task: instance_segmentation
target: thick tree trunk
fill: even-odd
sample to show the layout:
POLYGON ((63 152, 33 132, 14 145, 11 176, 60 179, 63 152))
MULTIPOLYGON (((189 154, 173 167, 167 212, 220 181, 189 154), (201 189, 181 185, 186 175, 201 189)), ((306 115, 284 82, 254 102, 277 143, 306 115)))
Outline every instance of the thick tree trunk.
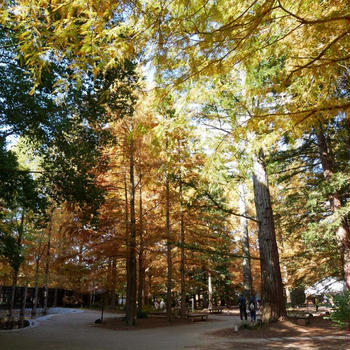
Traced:
POLYGON ((180 254, 180 268, 181 290, 181 317, 184 318, 186 313, 186 296, 185 273, 185 227, 184 218, 183 199, 182 184, 182 180, 180 177, 180 190, 179 188, 180 194, 180 239, 181 243, 180 254))
POLYGON ((169 322, 171 319, 171 306, 172 286, 172 249, 171 245, 172 245, 171 235, 170 212, 170 182, 169 175, 167 175, 166 180, 166 228, 167 250, 167 302, 166 300, 167 315, 169 322))
MULTIPOLYGON (((242 234, 242 242, 243 262, 242 260, 243 268, 243 283, 244 293, 247 298, 252 294, 252 284, 251 265, 249 241, 248 221, 246 217, 240 216, 240 226, 242 234)), ((239 211, 241 215, 247 216, 246 203, 246 191, 245 184, 241 183, 239 185, 239 211)))
POLYGON ((286 316, 285 302, 283 294, 283 288, 279 260, 279 256, 276 238, 273 214, 267 177, 264 160, 264 155, 261 149, 259 155, 254 158, 254 172, 253 177, 255 202, 257 218, 259 222, 258 236, 260 255, 261 276, 262 290, 262 319, 267 322, 278 320, 282 316, 286 316))
POLYGON ((127 290, 128 294, 127 297, 128 303, 127 301, 128 307, 126 316, 127 324, 130 326, 135 325, 136 313, 136 301, 137 283, 136 272, 137 268, 136 263, 136 227, 135 204, 135 177, 134 170, 135 166, 134 161, 134 143, 132 139, 130 142, 130 163, 129 161, 130 169, 130 233, 128 245, 128 263, 127 290))
MULTIPOLYGON (((345 219, 342 219, 336 231, 336 236, 340 252, 341 259, 342 265, 342 273, 348 289, 350 289, 350 231, 349 226, 345 219)), ((316 134, 317 135, 318 145, 321 161, 323 169, 323 173, 326 180, 330 180, 334 174, 334 167, 331 153, 329 149, 326 138, 321 128, 320 127, 316 134)), ((342 208, 341 198, 340 194, 336 191, 329 194, 330 208, 334 214, 342 208)))
POLYGON ((141 312, 143 307, 144 293, 144 278, 145 274, 144 259, 144 247, 143 224, 143 214, 142 191, 142 174, 140 170, 139 179, 139 234, 139 251, 138 268, 139 272, 138 291, 138 311, 141 312))

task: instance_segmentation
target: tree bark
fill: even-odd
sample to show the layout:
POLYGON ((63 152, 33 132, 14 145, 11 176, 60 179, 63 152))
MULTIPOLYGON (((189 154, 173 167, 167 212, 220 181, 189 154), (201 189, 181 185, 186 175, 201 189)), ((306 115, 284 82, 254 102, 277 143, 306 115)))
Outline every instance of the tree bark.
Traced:
MULTIPOLYGON (((125 234, 126 254, 126 274, 128 280, 129 272, 129 233, 130 229, 129 216, 128 190, 127 177, 126 171, 125 170, 124 181, 124 186, 125 206, 125 234)), ((126 316, 129 312, 129 309, 128 298, 126 298, 125 307, 126 316)), ((129 289, 130 285, 131 284, 127 283, 126 290, 126 296, 129 295, 129 289)))
POLYGON ((114 311, 116 307, 116 276, 117 272, 116 263, 116 259, 114 256, 112 259, 112 265, 111 270, 112 268, 111 275, 112 282, 111 295, 111 309, 114 311))
POLYGON ((37 316, 38 293, 39 287, 38 288, 39 270, 39 264, 40 260, 36 258, 35 280, 34 293, 34 299, 31 314, 33 319, 34 318, 37 316))
POLYGON ((171 235, 170 212, 170 183, 169 174, 167 174, 166 179, 166 234, 167 244, 166 242, 167 248, 167 302, 166 300, 167 315, 169 322, 171 319, 171 307, 172 285, 172 249, 171 245, 172 245, 171 235))
POLYGON ((258 156, 254 156, 254 172, 253 177, 254 193, 256 212, 259 223, 258 236, 260 255, 261 278, 262 290, 262 319, 267 322, 274 321, 286 315, 285 302, 283 294, 283 288, 279 260, 279 256, 276 238, 274 221, 267 176, 265 166, 263 150, 260 150, 258 156))
POLYGON ((13 318, 13 311, 15 303, 15 298, 16 290, 18 275, 19 270, 14 270, 13 275, 11 291, 11 295, 10 300, 8 317, 11 322, 13 318))
POLYGON ((138 311, 141 312, 143 307, 144 291, 144 278, 145 274, 144 259, 144 247, 143 224, 143 214, 142 191, 142 173, 140 169, 139 178, 139 233, 139 251, 138 268, 139 272, 138 291, 138 311))
POLYGON ((246 217, 247 216, 246 203, 246 188, 245 184, 241 183, 239 185, 239 212, 241 216, 240 219, 240 226, 242 234, 242 251, 243 259, 242 263, 243 267, 243 283, 244 293, 247 298, 252 294, 252 283, 251 266, 250 251, 249 240, 248 221, 246 217))
POLYGON ((131 326, 135 325, 136 311, 136 294, 137 290, 136 269, 136 227, 135 204, 135 177, 134 170, 135 166, 134 161, 134 142, 132 139, 130 142, 130 157, 129 161, 130 179, 130 233, 128 245, 128 270, 127 283, 128 287, 127 290, 128 294, 127 297, 128 303, 127 301, 128 307, 126 317, 127 324, 131 326))
POLYGON ((26 305, 27 289, 27 284, 26 284, 23 289, 22 301, 21 305, 20 316, 20 326, 22 329, 24 325, 25 309, 26 305))
POLYGON ((49 276, 50 260, 51 256, 50 252, 51 246, 51 242, 52 228, 53 224, 52 222, 53 218, 53 214, 56 208, 52 208, 50 218, 50 223, 48 233, 47 249, 46 256, 45 273, 44 292, 43 313, 45 315, 47 314, 48 302, 48 288, 49 276))
POLYGON ((41 253, 42 241, 42 232, 41 230, 40 238, 39 242, 38 253, 35 259, 35 274, 34 297, 32 309, 31 314, 32 318, 35 318, 37 315, 38 295, 39 288, 38 283, 39 285, 39 272, 40 262, 42 251, 41 253))
POLYGON ((181 290, 181 317, 184 318, 186 313, 186 295, 185 272, 185 227, 184 216, 183 201, 182 180, 180 175, 180 186, 179 190, 180 194, 180 239, 181 243, 180 254, 180 268, 181 290))
MULTIPOLYGON (((342 265, 342 276, 346 283, 348 289, 350 289, 350 231, 349 226, 345 219, 342 219, 336 231, 336 236, 340 253, 342 265)), ((325 136, 321 126, 316 133, 318 142, 318 147, 322 165, 324 178, 327 180, 331 180, 331 179, 334 174, 334 166, 331 153, 325 136)), ((335 192, 329 194, 330 208, 334 214, 342 208, 341 196, 339 192, 335 191, 335 192)))

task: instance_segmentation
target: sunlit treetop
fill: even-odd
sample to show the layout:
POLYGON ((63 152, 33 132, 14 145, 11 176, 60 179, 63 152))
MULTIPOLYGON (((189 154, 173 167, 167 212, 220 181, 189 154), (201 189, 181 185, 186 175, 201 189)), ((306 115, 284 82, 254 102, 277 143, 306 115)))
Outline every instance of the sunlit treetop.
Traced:
POLYGON ((250 70, 256 75, 267 66, 278 64, 278 68, 268 82, 250 89, 251 93, 263 96, 270 93, 287 95, 281 108, 267 111, 259 109, 253 112, 260 115, 278 114, 284 121, 286 116, 292 117, 294 123, 309 123, 314 115, 333 116, 349 107, 349 103, 339 93, 339 86, 342 80, 347 79, 349 58, 349 13, 346 1, 292 1, 288 0, 242 1, 181 0, 145 1, 92 1, 74 0, 68 1, 42 0, 36 1, 20 0, 14 3, 3 4, 1 12, 2 23, 21 30, 21 50, 34 75, 38 77, 48 53, 54 52, 58 57, 67 56, 72 60, 72 67, 91 68, 96 72, 131 57, 141 62, 152 61, 159 74, 158 85, 162 87, 173 84, 180 86, 203 77, 214 77, 230 72, 236 68, 250 70))

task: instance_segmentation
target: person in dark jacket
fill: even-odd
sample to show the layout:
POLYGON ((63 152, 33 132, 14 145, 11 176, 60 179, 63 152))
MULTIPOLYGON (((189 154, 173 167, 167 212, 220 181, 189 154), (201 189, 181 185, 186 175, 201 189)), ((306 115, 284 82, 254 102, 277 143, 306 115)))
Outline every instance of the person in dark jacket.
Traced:
POLYGON ((238 303, 240 311, 240 318, 242 321, 244 316, 245 320, 247 320, 246 301, 246 300, 243 294, 241 294, 239 298, 238 303))
POLYGON ((250 312, 251 323, 256 321, 256 311, 257 307, 255 299, 253 296, 250 296, 248 308, 250 312))

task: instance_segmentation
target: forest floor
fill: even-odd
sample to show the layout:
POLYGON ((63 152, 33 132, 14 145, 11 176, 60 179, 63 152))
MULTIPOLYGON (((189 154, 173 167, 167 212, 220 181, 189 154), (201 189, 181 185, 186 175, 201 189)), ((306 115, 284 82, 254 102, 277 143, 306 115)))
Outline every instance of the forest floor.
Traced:
POLYGON ((17 350, 21 349, 32 350, 108 350, 112 349, 127 350, 177 350, 181 349, 218 350, 240 349, 249 350, 287 349, 319 350, 338 349, 349 349, 349 339, 348 332, 336 329, 328 321, 316 316, 312 319, 310 325, 304 326, 297 325, 294 320, 290 319, 265 326, 257 330, 241 329, 235 332, 234 326, 241 323, 236 312, 224 313, 220 315, 209 315, 208 321, 194 322, 185 320, 169 322, 164 318, 151 318, 139 320, 137 326, 132 328, 126 327, 121 319, 123 315, 119 314, 105 313, 103 325, 93 323, 102 315, 97 311, 86 310, 82 312, 64 313, 53 315, 49 318, 37 321, 36 327, 26 328, 10 331, 0 331, 0 348, 6 350, 17 350))
POLYGON ((335 327, 330 320, 324 319, 322 315, 311 318, 310 324, 304 326, 297 324, 297 318, 293 317, 255 329, 241 329, 237 332, 231 327, 214 331, 207 334, 222 340, 217 342, 223 345, 217 349, 235 349, 256 350, 257 344, 259 344, 259 350, 278 349, 292 349, 315 350, 342 349, 350 349, 350 340, 349 331, 335 327))
MULTIPOLYGON (((249 329, 241 328, 235 332, 235 324, 239 325, 240 321, 238 317, 239 311, 227 311, 221 315, 217 315, 209 316, 208 322, 218 322, 227 318, 228 315, 233 316, 231 325, 227 328, 221 328, 214 331, 208 331, 205 335, 211 338, 217 338, 217 342, 214 347, 219 350, 236 349, 256 350, 257 344, 259 344, 259 350, 276 349, 297 349, 314 350, 345 349, 350 347, 350 338, 347 330, 342 330, 334 326, 331 321, 323 318, 322 312, 317 313, 313 312, 315 316, 311 318, 310 324, 306 325, 298 325, 296 317, 290 317, 282 321, 262 326, 256 329, 249 329)), ((136 327, 127 327, 121 317, 106 318, 104 323, 98 327, 116 330, 137 330, 164 327, 175 327, 187 324, 192 324, 192 320, 175 320, 169 323, 165 318, 157 317, 153 317, 138 320, 136 327)), ((211 349, 212 345, 208 346, 196 346, 200 349, 211 349)), ((248 320, 247 325, 251 324, 248 320)))

